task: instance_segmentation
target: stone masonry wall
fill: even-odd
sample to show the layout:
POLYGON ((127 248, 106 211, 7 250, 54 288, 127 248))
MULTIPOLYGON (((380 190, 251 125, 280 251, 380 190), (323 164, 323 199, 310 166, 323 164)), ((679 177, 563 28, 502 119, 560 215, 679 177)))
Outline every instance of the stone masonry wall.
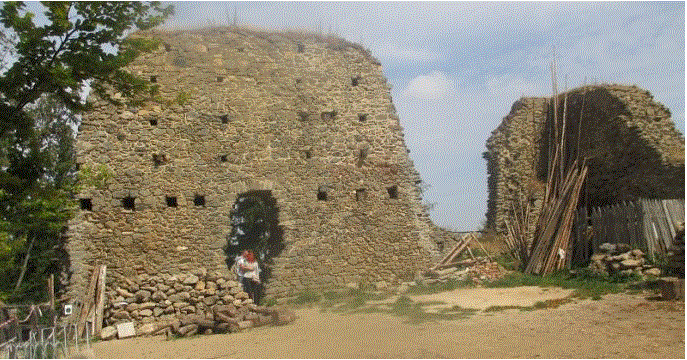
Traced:
POLYGON ((238 29, 223 28, 185 32, 151 32, 135 35, 162 40, 158 49, 137 59, 129 70, 159 86, 158 93, 142 102, 118 106, 93 98, 94 108, 84 116, 77 142, 78 164, 105 179, 103 184, 88 186, 80 195, 82 206, 90 200, 91 210, 84 209, 70 222, 69 239, 72 267, 72 296, 82 291, 94 264, 103 263, 118 277, 172 276, 201 268, 228 274, 223 248, 231 231, 230 212, 240 194, 254 190, 269 191, 279 208, 278 221, 285 247, 271 266, 272 274, 266 285, 267 296, 285 297, 306 289, 325 289, 362 281, 396 283, 410 279, 437 251, 430 239, 432 224, 420 201, 419 176, 408 156, 401 127, 379 62, 358 46, 339 39, 289 33, 271 33, 238 29), (168 206, 174 197, 177 206, 168 206))
POLYGON ((512 205, 529 202, 534 208, 534 215, 537 215, 543 194, 544 184, 538 179, 539 157, 542 148, 543 130, 546 120, 547 98, 522 98, 513 105, 510 113, 493 133, 486 143, 487 151, 483 154, 488 163, 488 185, 489 191, 487 219, 487 226, 494 228, 501 232, 505 231, 505 218, 512 205))
MULTIPOLYGON (((602 85, 577 88, 559 96, 558 125, 563 123, 564 104, 567 96, 566 125, 567 142, 565 155, 569 164, 579 151, 580 158, 587 159, 589 171, 581 202, 583 206, 599 206, 641 198, 684 198, 684 136, 676 130, 668 109, 655 101, 649 92, 635 86, 613 85, 602 85)), ((528 198, 537 213, 541 204, 536 200, 543 197, 548 161, 548 144, 546 140, 554 125, 552 99, 526 98, 516 103, 511 112, 488 140, 485 157, 488 161, 490 193, 487 216, 489 225, 501 233, 506 232, 505 220, 520 194, 528 198)))

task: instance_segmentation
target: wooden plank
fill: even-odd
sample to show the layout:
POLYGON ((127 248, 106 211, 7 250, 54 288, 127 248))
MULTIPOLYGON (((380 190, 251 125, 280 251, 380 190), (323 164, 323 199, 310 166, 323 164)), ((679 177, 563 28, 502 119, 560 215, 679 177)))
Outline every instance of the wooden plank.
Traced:
POLYGON ((85 331, 85 326, 89 315, 90 309, 93 303, 96 284, 98 279, 98 273, 99 267, 95 266, 92 273, 87 292, 82 300, 81 310, 78 318, 77 327, 79 334, 82 335, 85 331))
POLYGON ((676 235, 676 230, 671 216, 666 204, 667 200, 661 200, 660 203, 663 210, 663 214, 666 221, 667 227, 669 231, 670 235, 671 243, 668 247, 673 244, 672 243, 672 239, 674 239, 676 235))
POLYGON ((648 212, 646 199, 641 199, 641 197, 638 201, 639 205, 639 210, 641 213, 641 226, 642 234, 646 242, 649 256, 653 262, 656 258, 656 252, 651 229, 650 218, 648 215, 648 212))
POLYGON ((463 244, 463 237, 461 237, 456 243, 452 249, 449 252, 439 263, 446 263, 451 256, 453 256, 463 244))
POLYGON ((94 330, 93 335, 100 337, 102 329, 103 321, 104 302, 105 298, 106 278, 106 272, 107 266, 103 264, 100 269, 96 294, 97 304, 95 308, 95 326, 94 330))
POLYGON ((492 258, 490 255, 481 243, 477 238, 478 237, 472 236, 472 239, 477 242, 480 247, 485 254, 487 258, 488 258, 490 262, 494 260, 492 258))
POLYGON ((525 270, 526 273, 541 273, 546 265, 547 259, 550 259, 551 247, 554 241, 554 236, 559 223, 560 217, 564 210, 569 192, 573 185, 571 179, 576 177, 578 172, 578 168, 574 168, 569 171, 563 184, 563 189, 559 194, 561 196, 552 196, 552 205, 546 209, 541 218, 544 222, 540 222, 544 230, 538 238, 536 247, 531 260, 525 270))
POLYGON ((459 255, 468 243, 469 242, 465 241, 466 236, 464 236, 460 238, 456 244, 448 254, 438 263, 434 266, 430 268, 430 270, 434 270, 439 266, 451 262, 455 257, 459 255))
POLYGON ((54 281, 54 274, 50 274, 47 280, 48 300, 48 304, 49 308, 48 311, 50 319, 50 326, 56 326, 55 306, 55 302, 54 281))

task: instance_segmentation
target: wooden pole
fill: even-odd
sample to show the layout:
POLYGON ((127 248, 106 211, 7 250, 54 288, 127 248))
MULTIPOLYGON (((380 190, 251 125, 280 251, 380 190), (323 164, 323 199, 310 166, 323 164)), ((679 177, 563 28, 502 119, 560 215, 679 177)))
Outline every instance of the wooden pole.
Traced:
POLYGON ((97 298, 97 305, 95 309, 95 327, 93 335, 98 336, 98 338, 101 334, 103 321, 103 316, 104 306, 106 273, 107 265, 101 265, 100 270, 96 294, 97 298))
POLYGON ((50 274, 48 278, 48 289, 49 311, 50 321, 52 326, 55 326, 56 319, 55 312, 55 303, 54 280, 54 274, 50 274))
POLYGON ((93 304, 95 289, 97 283, 98 277, 98 273, 99 267, 95 266, 92 273, 91 278, 87 292, 84 297, 82 303, 82 307, 78 318, 77 327, 80 336, 85 332, 85 326, 89 316, 89 314, 93 304))

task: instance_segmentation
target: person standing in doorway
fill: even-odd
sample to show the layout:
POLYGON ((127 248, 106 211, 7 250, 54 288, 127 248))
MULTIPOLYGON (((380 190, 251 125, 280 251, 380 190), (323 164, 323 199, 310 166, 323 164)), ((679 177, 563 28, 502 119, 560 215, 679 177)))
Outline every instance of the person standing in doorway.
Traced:
POLYGON ((260 285, 260 268, 254 254, 251 250, 245 250, 237 259, 237 273, 243 288, 256 305, 258 303, 258 297, 260 285))

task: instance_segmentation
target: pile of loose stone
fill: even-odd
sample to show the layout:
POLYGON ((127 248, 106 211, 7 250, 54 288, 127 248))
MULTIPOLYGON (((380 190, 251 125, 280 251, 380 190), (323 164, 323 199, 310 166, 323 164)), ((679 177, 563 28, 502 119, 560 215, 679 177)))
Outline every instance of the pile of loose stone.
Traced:
POLYGON ((484 281, 499 279, 509 272, 496 262, 491 261, 486 257, 477 257, 474 259, 464 260, 460 262, 454 267, 434 271, 430 270, 422 273, 418 281, 427 284, 442 283, 451 280, 463 281, 468 279, 476 283, 480 283, 484 281))
POLYGON ((661 275, 661 269, 647 263, 644 252, 640 249, 632 249, 628 244, 615 244, 605 243, 599 246, 600 253, 592 255, 589 267, 594 272, 607 276, 612 275, 628 275, 635 274, 643 278, 650 276, 657 277, 661 275))
POLYGON ((107 290, 107 301, 104 313, 104 320, 107 327, 103 329, 102 339, 113 338, 116 333, 115 325, 126 322, 134 322, 137 335, 163 334, 170 331, 176 335, 186 336, 200 332, 207 333, 221 331, 236 331, 250 327, 274 323, 273 318, 279 319, 279 309, 256 306, 232 275, 223 275, 217 272, 208 272, 204 269, 199 269, 193 273, 172 275, 164 274, 152 276, 142 275, 132 278, 121 277, 112 281, 107 290))

